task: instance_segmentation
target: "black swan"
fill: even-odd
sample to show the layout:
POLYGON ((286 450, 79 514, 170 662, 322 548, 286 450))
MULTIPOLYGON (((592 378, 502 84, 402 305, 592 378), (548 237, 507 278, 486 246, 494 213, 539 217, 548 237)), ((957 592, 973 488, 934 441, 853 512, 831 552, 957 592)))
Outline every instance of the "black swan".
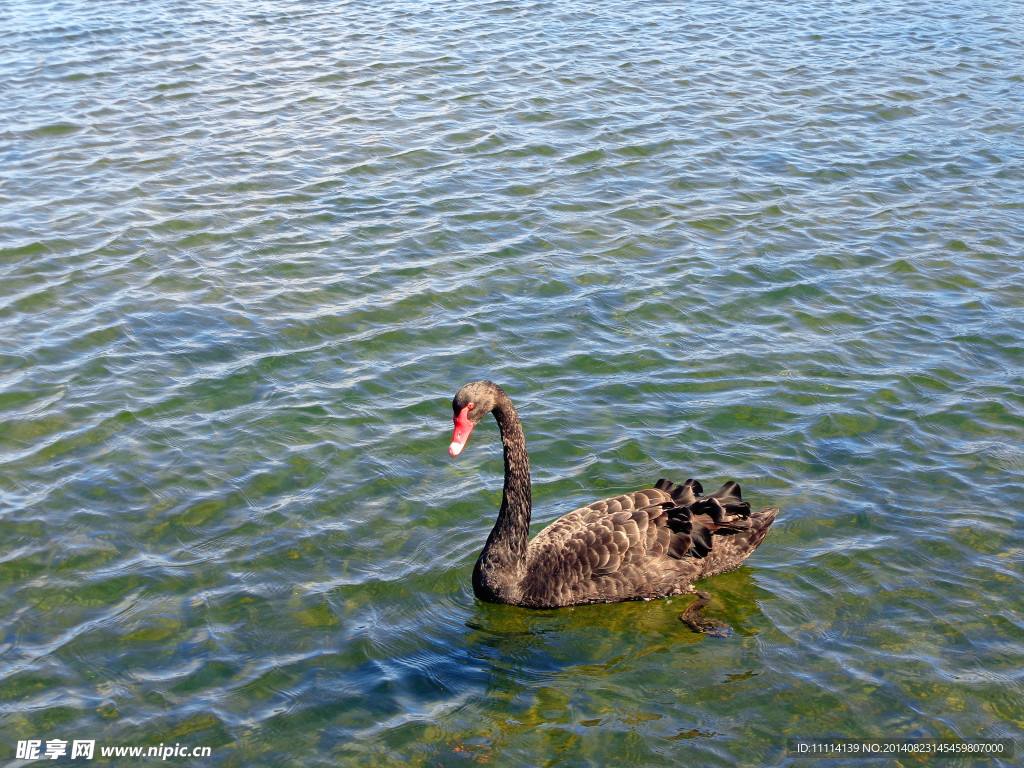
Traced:
POLYGON ((697 614, 711 596, 693 589, 692 581, 734 569, 744 562, 763 540, 778 511, 771 507, 752 513, 736 482, 728 482, 715 493, 703 497, 701 483, 691 479, 680 485, 659 479, 653 487, 597 502, 564 515, 528 541, 532 507, 529 461, 521 421, 508 395, 492 381, 476 381, 461 388, 453 399, 454 433, 449 452, 452 457, 460 455, 473 428, 490 412, 495 415, 504 449, 505 478, 502 501, 497 520, 476 563, 472 579, 475 596, 483 600, 535 608, 551 608, 581 604, 658 598, 685 593, 696 593, 699 599, 679 618, 696 632, 725 626, 697 614))

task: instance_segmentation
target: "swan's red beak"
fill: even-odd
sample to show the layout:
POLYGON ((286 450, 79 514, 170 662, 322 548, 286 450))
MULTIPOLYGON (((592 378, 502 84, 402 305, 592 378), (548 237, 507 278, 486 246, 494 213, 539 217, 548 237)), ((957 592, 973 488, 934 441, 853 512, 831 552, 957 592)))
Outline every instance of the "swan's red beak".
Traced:
POLYGON ((450 456, 454 457, 460 454, 463 449, 474 426, 468 417, 468 411, 474 407, 472 403, 462 409, 459 414, 454 417, 454 430, 453 439, 450 445, 449 452, 450 456))

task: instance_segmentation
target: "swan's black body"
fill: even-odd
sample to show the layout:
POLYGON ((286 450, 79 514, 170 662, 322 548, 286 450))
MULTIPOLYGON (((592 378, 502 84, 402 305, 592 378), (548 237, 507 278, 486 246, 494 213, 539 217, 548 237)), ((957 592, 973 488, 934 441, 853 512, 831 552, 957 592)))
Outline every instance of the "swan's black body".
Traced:
POLYGON ((691 479, 679 486, 661 479, 653 487, 594 503, 564 515, 528 541, 532 507, 529 461, 521 422, 507 394, 492 382, 480 381, 465 385, 452 400, 457 430, 450 452, 457 456, 473 427, 489 413, 495 414, 504 448, 505 484, 499 515, 473 571, 474 593, 482 600, 539 608, 549 608, 590 603, 659 598, 693 591, 692 581, 737 568, 762 541, 779 510, 769 508, 754 513, 741 498, 739 485, 731 481, 713 494, 703 497, 700 483, 691 479))

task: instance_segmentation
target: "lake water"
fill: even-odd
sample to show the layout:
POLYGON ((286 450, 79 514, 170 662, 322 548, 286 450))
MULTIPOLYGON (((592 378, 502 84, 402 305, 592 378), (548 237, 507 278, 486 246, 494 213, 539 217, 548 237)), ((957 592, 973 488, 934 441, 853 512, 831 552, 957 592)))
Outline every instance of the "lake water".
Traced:
MULTIPOLYGON (((767 766, 849 765, 795 756, 789 738, 1007 739, 1017 758, 940 760, 941 766, 1020 765, 1024 757, 1024 33, 1016 2, 624 2, 109 2, 8 0, 0 9, 0 758, 17 766, 18 741, 95 740, 95 750, 123 746, 210 747, 209 757, 172 756, 160 764, 215 766, 767 766), (775 528, 743 569, 701 583, 714 597, 707 613, 732 625, 730 638, 693 635, 676 619, 689 598, 534 612, 475 601, 469 575, 500 503, 501 455, 494 422, 480 426, 458 460, 447 457, 453 392, 478 377, 500 382, 520 409, 534 466, 535 529, 580 504, 668 479, 738 480, 752 504, 783 509, 775 528)), ((907 757, 856 765, 920 765, 907 757)), ((157 764, 124 756, 109 765, 157 764)))

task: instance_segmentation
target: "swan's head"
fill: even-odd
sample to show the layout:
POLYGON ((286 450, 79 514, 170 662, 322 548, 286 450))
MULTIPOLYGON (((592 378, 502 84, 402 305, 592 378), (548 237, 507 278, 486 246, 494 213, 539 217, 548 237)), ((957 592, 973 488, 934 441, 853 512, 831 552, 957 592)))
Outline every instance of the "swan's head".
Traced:
POLYGON ((495 408, 500 398, 504 393, 497 385, 489 381, 477 381, 463 386, 456 394, 452 401, 454 428, 453 438, 449 448, 449 453, 453 458, 461 453, 472 430, 483 418, 495 408))

